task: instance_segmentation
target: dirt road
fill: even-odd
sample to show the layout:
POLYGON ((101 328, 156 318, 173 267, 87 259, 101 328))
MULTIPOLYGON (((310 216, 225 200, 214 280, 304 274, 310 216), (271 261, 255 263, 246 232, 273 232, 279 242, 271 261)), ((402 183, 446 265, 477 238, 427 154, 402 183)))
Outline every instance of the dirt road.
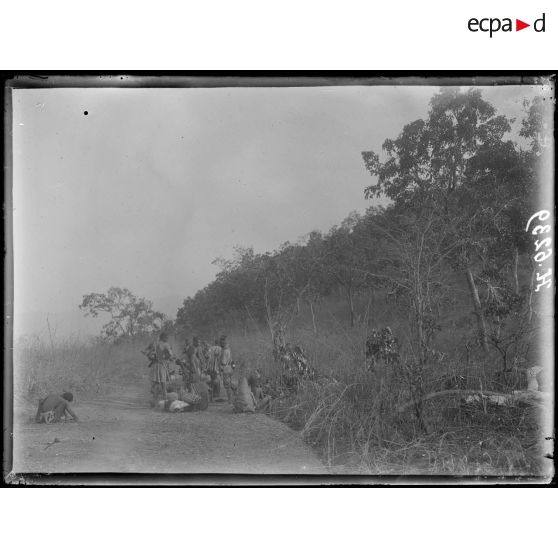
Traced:
POLYGON ((173 414, 150 409, 143 391, 133 393, 114 393, 109 397, 77 402, 74 407, 81 421, 77 423, 71 421, 48 425, 33 423, 34 409, 18 409, 14 418, 14 473, 120 472, 149 473, 235 473, 260 474, 326 474, 325 467, 295 431, 263 414, 235 414, 227 403, 213 403, 206 412, 179 413, 173 414))

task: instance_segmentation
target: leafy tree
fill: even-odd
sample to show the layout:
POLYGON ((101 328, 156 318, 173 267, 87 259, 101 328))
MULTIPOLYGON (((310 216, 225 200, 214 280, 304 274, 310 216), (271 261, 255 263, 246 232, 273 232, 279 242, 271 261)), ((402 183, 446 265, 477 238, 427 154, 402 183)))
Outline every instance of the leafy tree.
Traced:
POLYGON ((152 302, 134 295, 127 289, 116 287, 110 287, 106 293, 91 293, 83 296, 82 302, 79 306, 86 316, 96 317, 101 313, 109 313, 111 320, 101 328, 101 337, 113 341, 129 338, 143 334, 150 334, 160 330, 165 324, 165 314, 152 310, 152 302))
POLYGON ((309 308, 311 315, 314 332, 317 332, 317 328, 315 308, 326 297, 331 294, 335 282, 327 272, 328 260, 327 247, 322 234, 318 231, 314 231, 308 235, 307 241, 302 250, 301 263, 307 282, 307 287, 304 292, 303 297, 309 308))
POLYGON ((315 308, 322 298, 330 293, 334 282, 329 273, 327 250, 326 244, 321 233, 314 231, 308 235, 306 244, 297 244, 285 243, 278 251, 274 253, 273 257, 277 264, 279 281, 286 287, 285 301, 294 307, 296 313, 300 313, 301 303, 307 304, 311 314, 314 331, 317 331, 315 308))
POLYGON ((252 248, 237 247, 232 260, 218 259, 213 262, 221 268, 214 281, 201 290, 193 297, 187 298, 178 312, 176 324, 181 331, 190 333, 210 334, 229 325, 253 324, 268 326, 272 339, 278 326, 284 324, 294 312, 298 312, 303 301, 308 304, 313 317, 313 324, 316 329, 314 308, 320 299, 328 293, 332 283, 324 263, 325 253, 324 242, 321 233, 311 233, 306 245, 286 243, 273 253, 255 254, 252 248))
POLYGON ((382 162, 375 152, 363 152, 364 165, 378 181, 364 190, 367 197, 386 195, 399 207, 411 212, 439 208, 443 210, 446 226, 460 242, 456 244, 448 235, 447 240, 452 246, 453 264, 465 272, 477 321, 479 340, 486 351, 488 344, 485 318, 475 278, 475 268, 481 269, 487 253, 500 240, 512 238, 518 231, 513 229, 514 218, 525 190, 525 176, 521 174, 521 154, 511 142, 503 137, 511 130, 511 120, 502 115, 497 115, 494 107, 483 99, 479 90, 471 89, 463 92, 456 88, 446 88, 432 98, 428 118, 409 123, 395 140, 386 140, 382 146, 388 158, 382 162))
POLYGON ((349 310, 350 327, 355 326, 356 318, 354 300, 355 294, 368 285, 367 277, 362 271, 364 255, 364 245, 359 234, 361 230, 357 227, 361 219, 356 212, 350 214, 340 225, 332 228, 324 240, 326 251, 325 268, 343 290, 346 297, 349 310))
POLYGON ((368 274, 373 279, 388 287, 389 293, 398 305, 409 311, 411 338, 416 363, 421 369, 433 354, 433 341, 440 328, 441 311, 448 301, 449 267, 446 262, 453 249, 444 219, 436 209, 411 213, 392 207, 370 219, 369 225, 375 232, 378 238, 382 253, 376 256, 373 261, 374 266, 368 274))
POLYGON ((525 116, 522 121, 522 127, 520 132, 520 136, 528 140, 530 148, 530 152, 533 156, 538 158, 546 151, 548 151, 552 144, 552 131, 549 122, 549 118, 552 114, 553 108, 552 98, 548 100, 542 96, 538 95, 530 101, 525 100, 524 103, 525 116))

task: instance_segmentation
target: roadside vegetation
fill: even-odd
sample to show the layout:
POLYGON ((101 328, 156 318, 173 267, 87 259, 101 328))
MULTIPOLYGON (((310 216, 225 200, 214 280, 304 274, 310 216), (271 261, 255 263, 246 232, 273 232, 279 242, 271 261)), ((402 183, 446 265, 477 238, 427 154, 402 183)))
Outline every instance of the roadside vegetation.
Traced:
POLYGON ((44 335, 40 336, 27 336, 19 340, 14 349, 14 394, 16 401, 36 404, 37 400, 51 392, 60 393, 71 390, 78 398, 89 397, 108 393, 114 384, 125 384, 129 382, 139 382, 145 375, 145 357, 139 352, 145 345, 140 338, 122 343, 114 344, 99 339, 85 340, 79 337, 59 338, 55 336, 44 335))
POLYGON ((273 253, 256 254, 252 249, 239 247, 233 260, 216 260, 220 270, 213 282, 184 302, 177 315, 176 330, 181 336, 200 335, 211 339, 223 332, 233 333, 232 346, 245 367, 260 369, 276 396, 270 412, 299 430, 330 465, 379 474, 416 473, 482 475, 537 475, 546 467, 536 417, 540 410, 532 405, 502 405, 466 403, 460 393, 508 393, 526 388, 525 369, 541 362, 543 349, 538 341, 544 324, 544 297, 552 290, 538 269, 553 254, 549 249, 537 253, 536 234, 544 228, 526 230, 526 222, 537 210, 539 181, 551 158, 550 132, 542 124, 550 121, 549 103, 540 97, 525 105, 525 116, 519 126, 485 101, 477 89, 445 88, 432 98, 428 118, 407 124, 397 138, 385 140, 382 153, 364 151, 361 158, 373 181, 362 194, 389 200, 385 206, 372 206, 364 215, 352 214, 328 232, 313 231, 297 244, 286 243, 273 253), (279 334, 290 343, 303 349, 315 373, 299 379, 295 389, 283 389, 284 366, 274 358, 279 334), (391 358, 370 354, 366 341, 388 326, 398 342, 391 358), (450 392, 443 396, 429 397, 436 392, 450 392))
MULTIPOLYGON (((526 388, 525 369, 541 362, 540 331, 545 325, 544 306, 551 290, 539 270, 552 252, 536 250, 534 232, 525 228, 530 216, 541 209, 536 204, 541 170, 551 162, 548 103, 540 97, 525 105, 525 118, 513 134, 513 122, 485 101, 477 89, 446 88, 432 98, 428 119, 408 123, 397 138, 385 140, 382 153, 362 152, 363 161, 373 180, 362 195, 389 200, 384 206, 372 206, 364 215, 352 214, 328 232, 313 231, 298 243, 286 243, 273 252, 257 254, 250 248, 238 247, 234 259, 214 261, 219 268, 215 280, 182 304, 173 323, 123 288, 85 296, 81 307, 90 312, 107 311, 112 319, 103 331, 103 339, 86 346, 71 340, 55 346, 43 340, 30 340, 19 348, 20 391, 35 395, 47 389, 71 389, 74 381, 87 390, 103 390, 118 374, 136 378, 146 364, 139 352, 145 335, 168 329, 178 349, 193 334, 210 341, 227 333, 236 362, 241 369, 259 370, 273 398, 268 413, 299 431, 334 471, 376 474, 487 475, 535 476, 548 473, 549 460, 543 457, 538 405, 493 405, 485 401, 467 402, 462 393, 508 393, 526 388), (285 385, 285 366, 277 359, 278 332, 283 340, 303 350, 313 372, 285 385), (370 338, 388 327, 395 340, 390 354, 371 351, 370 338)), ((543 213, 535 224, 546 225, 543 213)))

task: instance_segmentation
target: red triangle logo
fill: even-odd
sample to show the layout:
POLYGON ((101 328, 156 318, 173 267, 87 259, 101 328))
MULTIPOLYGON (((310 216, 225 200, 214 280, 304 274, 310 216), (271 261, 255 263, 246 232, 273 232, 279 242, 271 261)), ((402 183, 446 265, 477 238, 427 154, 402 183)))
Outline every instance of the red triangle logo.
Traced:
POLYGON ((516 31, 519 31, 526 28, 530 26, 531 25, 522 21, 523 20, 516 19, 516 31))

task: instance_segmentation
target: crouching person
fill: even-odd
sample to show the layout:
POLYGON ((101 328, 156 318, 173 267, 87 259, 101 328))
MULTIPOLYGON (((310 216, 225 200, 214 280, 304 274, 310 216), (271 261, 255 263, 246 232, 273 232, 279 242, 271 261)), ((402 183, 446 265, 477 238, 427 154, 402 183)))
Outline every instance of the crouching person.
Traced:
POLYGON ((255 401, 257 411, 261 411, 265 410, 272 398, 268 395, 265 395, 261 384, 261 376, 260 371, 256 370, 249 374, 248 381, 248 386, 249 386, 255 401))
POLYGON ((233 411, 236 413, 252 413, 256 411, 256 400, 248 384, 246 376, 242 373, 239 378, 237 386, 232 399, 233 407, 233 411))
POLYGON ((59 422, 63 416, 65 419, 68 415, 78 422, 78 418, 71 408, 69 403, 73 401, 73 394, 69 392, 66 392, 61 395, 51 394, 39 401, 37 412, 35 419, 36 423, 45 423, 49 424, 55 422, 59 422))
POLYGON ((192 393, 200 399, 196 402, 193 410, 205 411, 208 407, 209 403, 210 393, 208 383, 202 380, 201 381, 193 382, 192 387, 192 393))

